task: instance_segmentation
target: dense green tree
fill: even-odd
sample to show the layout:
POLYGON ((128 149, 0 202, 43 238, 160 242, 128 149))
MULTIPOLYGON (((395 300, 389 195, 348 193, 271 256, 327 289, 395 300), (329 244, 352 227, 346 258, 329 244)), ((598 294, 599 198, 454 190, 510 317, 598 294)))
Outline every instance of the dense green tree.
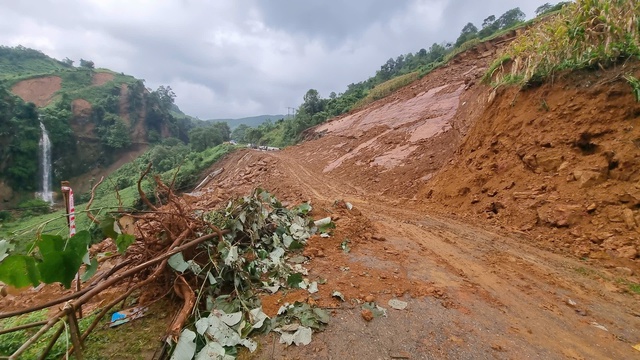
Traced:
POLYGON ((0 175, 14 190, 36 190, 38 175, 38 144, 41 133, 39 125, 37 109, 33 103, 26 103, 9 92, 5 87, 0 84, 0 144, 0 175))
POLYGON ((463 28, 460 35, 456 41, 454 46, 459 46, 468 41, 472 39, 477 37, 478 31, 478 29, 474 24, 469 22, 463 28))
POLYGON ((220 121, 211 124, 210 126, 216 130, 217 130, 220 135, 222 139, 222 141, 229 141, 231 138, 231 131, 229 126, 226 122, 220 121))
POLYGON ((521 11, 519 7, 509 10, 499 17, 497 21, 499 24, 500 29, 507 29, 513 27, 519 23, 523 22, 526 17, 525 13, 521 11))
POLYGON ((80 59, 80 67, 90 69, 94 69, 95 65, 93 61, 90 60, 80 59))
POLYGON ((233 130, 231 134, 231 139, 237 142, 242 143, 246 142, 245 138, 247 130, 251 127, 245 124, 241 124, 233 130))
POLYGON ((323 107, 323 103, 317 90, 313 89, 309 89, 303 98, 304 102, 303 102, 302 106, 308 114, 314 114, 320 111, 322 111, 323 107))
POLYGON ((224 139, 223 136, 218 128, 213 126, 208 126, 206 127, 195 128, 189 131, 189 135, 190 145, 193 151, 200 152, 206 149, 223 143, 224 139))
POLYGON ((183 163, 190 151, 189 147, 185 145, 177 139, 172 138, 178 142, 172 145, 166 144, 154 146, 149 153, 149 161, 153 164, 153 168, 158 172, 164 172, 172 169, 183 163))
POLYGON ((157 97, 158 105, 162 107, 162 109, 167 111, 171 110, 172 106, 173 106, 175 101, 176 95, 173 91, 170 86, 164 86, 162 85, 152 94, 157 97))
POLYGON ((263 135, 263 133, 260 129, 256 128, 251 128, 247 130, 245 134, 245 139, 248 143, 257 144, 259 143, 263 135))
POLYGON ((495 15, 491 15, 489 16, 483 20, 482 29, 483 29, 487 28, 491 26, 496 22, 496 18, 495 15))
POLYGON ((108 118, 113 119, 108 121, 110 124, 106 126, 103 136, 103 140, 105 144, 109 147, 113 149, 120 149, 126 147, 131 144, 131 141, 129 128, 122 118, 116 115, 112 114, 107 114, 108 118))
POLYGON ((560 10, 563 7, 572 2, 569 1, 563 1, 553 5, 549 3, 546 3, 538 7, 535 11, 536 16, 540 16, 556 11, 560 10))
POLYGON ((173 108, 176 95, 173 91, 170 86, 159 86, 157 90, 149 92, 145 97, 147 101, 145 122, 148 127, 155 130, 160 134, 164 134, 168 130, 171 134, 185 141, 189 139, 189 131, 191 127, 191 120, 178 119, 173 116, 171 112, 173 108))

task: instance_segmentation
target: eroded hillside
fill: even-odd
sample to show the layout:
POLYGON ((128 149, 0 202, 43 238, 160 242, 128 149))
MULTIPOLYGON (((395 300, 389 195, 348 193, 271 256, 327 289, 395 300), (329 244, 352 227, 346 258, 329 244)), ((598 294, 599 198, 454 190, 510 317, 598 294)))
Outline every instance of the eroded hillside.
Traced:
POLYGON ((0 81, 6 95, 4 108, 2 133, 13 135, 1 137, 0 144, 8 150, 3 152, 3 161, 0 165, 0 197, 4 205, 14 206, 23 199, 23 194, 37 190, 39 186, 38 145, 41 133, 39 122, 43 123, 50 136, 52 156, 54 182, 64 179, 73 181, 79 192, 89 191, 91 180, 108 174, 139 155, 153 143, 168 137, 177 137, 187 142, 187 133, 192 125, 188 118, 180 119, 173 115, 173 93, 170 88, 160 87, 154 91, 146 88, 143 81, 130 76, 105 69, 95 69, 92 62, 86 61, 79 67, 73 67, 72 61, 62 62, 49 57, 39 51, 20 47, 13 48, 3 47, 0 52, 0 81), (29 117, 30 121, 12 122, 8 120, 14 117, 29 117), (8 92, 18 96, 20 100, 11 98, 8 92))
POLYGON ((587 257, 620 263, 637 270, 638 243, 638 208, 640 204, 638 155, 639 121, 640 108, 623 74, 638 74, 638 62, 632 62, 607 71, 573 73, 537 88, 521 91, 514 89, 500 89, 464 141, 451 165, 444 167, 433 180, 423 186, 418 196, 441 210, 475 218, 490 224, 503 226, 528 233, 547 249, 571 254, 581 258, 587 257))
POLYGON ((316 128, 308 141, 276 153, 251 151, 237 152, 210 170, 215 177, 185 200, 196 208, 216 208, 232 195, 242 195, 257 187, 266 188, 290 204, 308 200, 318 208, 314 217, 332 216, 338 227, 330 239, 313 237, 304 253, 310 279, 327 279, 318 294, 310 295, 305 291, 263 297, 263 306, 273 313, 284 302, 300 301, 335 309, 334 325, 319 335, 312 349, 275 346, 271 352, 262 351, 258 357, 281 356, 320 357, 386 354, 391 357, 427 355, 438 358, 624 358, 636 355, 633 347, 640 338, 636 304, 638 298, 637 173, 637 125, 640 109, 623 74, 637 73, 637 62, 604 71, 577 72, 554 79, 553 83, 525 90, 505 87, 496 90, 480 82, 495 52, 507 38, 460 55, 453 62, 383 100, 316 128), (372 300, 384 306, 392 298, 406 299, 412 308, 407 313, 392 311, 387 319, 369 321, 359 305, 347 306, 331 295, 338 289, 352 305, 372 300), (345 200, 355 206, 352 212, 342 208, 345 200), (350 253, 343 251, 345 239, 349 239, 350 253), (400 332, 404 338, 392 340, 400 332))
MULTIPOLYGON (((129 218, 135 249, 144 254, 166 245, 173 226, 191 226, 184 213, 205 226, 209 211, 235 205, 231 198, 252 193, 257 187, 270 191, 288 208, 307 200, 311 218, 336 225, 321 235, 311 234, 304 247, 284 256, 281 260, 301 275, 287 290, 260 287, 255 293, 265 314, 275 320, 284 305, 319 307, 332 312, 325 331, 314 332, 308 346, 286 346, 273 331, 257 336, 257 352, 242 349, 239 355, 262 359, 285 358, 388 358, 399 359, 444 358, 623 359, 637 357, 640 340, 638 234, 640 200, 638 160, 640 108, 627 79, 640 75, 640 64, 633 59, 610 68, 559 73, 550 81, 523 89, 512 86, 494 87, 480 80, 515 34, 509 34, 474 47, 388 97, 307 131, 307 141, 280 151, 239 150, 227 156, 204 173, 197 189, 178 198, 168 192, 167 201, 129 218), (167 220, 143 221, 161 213, 167 220)), ((207 284, 170 270, 165 264, 156 268, 157 274, 166 269, 164 282, 157 281, 158 288, 141 290, 140 302, 174 290, 184 302, 184 320, 194 306, 204 308, 208 302, 175 288, 179 278, 193 295, 207 284)), ((224 254, 224 262, 253 269, 256 257, 276 257, 274 253, 255 254, 260 244, 242 256, 224 254)), ((182 252, 184 259, 193 265, 220 256, 224 243, 221 233, 216 251, 210 244, 208 257, 202 252, 182 252)), ((20 309, 26 293, 0 299, 3 309, 20 309)), ((286 230, 273 225, 263 243, 277 243, 286 230)), ((124 282, 105 296, 109 300, 126 291, 124 282)), ((214 301, 241 298, 236 284, 228 297, 218 297, 214 301)), ((237 222, 222 227, 249 229, 239 215, 237 222)), ((181 241, 198 232, 189 227, 180 234, 181 241)), ((58 288, 46 287, 42 296, 60 293, 58 288)), ((143 261, 130 252, 122 261, 143 261)), ((109 239, 101 246, 116 251, 109 239)), ((232 244, 249 243, 247 235, 232 244)), ((154 280, 140 276, 137 285, 154 280)), ((91 307, 106 299, 94 299, 91 307)))

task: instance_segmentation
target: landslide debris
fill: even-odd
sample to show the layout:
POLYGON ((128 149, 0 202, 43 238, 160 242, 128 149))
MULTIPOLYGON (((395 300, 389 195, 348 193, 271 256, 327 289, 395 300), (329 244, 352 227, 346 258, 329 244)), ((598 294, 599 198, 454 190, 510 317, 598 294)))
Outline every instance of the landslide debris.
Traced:
POLYGON ((638 228, 640 197, 638 185, 640 178, 637 140, 640 136, 640 108, 621 73, 639 74, 640 64, 634 61, 621 67, 605 71, 572 73, 555 79, 554 83, 523 91, 516 89, 501 89, 493 101, 479 118, 460 148, 453 164, 444 168, 418 193, 433 207, 530 234, 538 244, 550 250, 581 257, 609 260, 637 268, 638 228))

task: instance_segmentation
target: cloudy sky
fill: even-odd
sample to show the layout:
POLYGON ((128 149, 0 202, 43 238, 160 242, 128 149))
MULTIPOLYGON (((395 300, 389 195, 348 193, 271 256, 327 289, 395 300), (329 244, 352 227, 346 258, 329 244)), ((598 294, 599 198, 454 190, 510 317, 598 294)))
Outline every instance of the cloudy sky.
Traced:
POLYGON ((340 94, 348 84, 364 80, 370 76, 389 58, 426 48, 435 42, 455 41, 464 25, 470 21, 480 27, 483 19, 490 15, 499 16, 510 8, 519 7, 531 19, 536 8, 549 0, 213 0, 44 0, 22 1, 2 0, 0 4, 0 45, 32 47, 58 59, 69 58, 77 61, 81 58, 93 60, 96 65, 145 79, 148 87, 155 88, 160 85, 170 85, 177 95, 176 102, 185 113, 202 118, 234 118, 265 114, 286 114, 288 107, 298 107, 307 89, 314 88, 325 98, 332 90, 340 94))

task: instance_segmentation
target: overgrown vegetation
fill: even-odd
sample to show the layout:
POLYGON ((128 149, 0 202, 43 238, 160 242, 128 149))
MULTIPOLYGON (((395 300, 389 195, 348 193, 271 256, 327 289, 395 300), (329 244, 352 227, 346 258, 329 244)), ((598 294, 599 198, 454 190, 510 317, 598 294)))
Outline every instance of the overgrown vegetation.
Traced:
POLYGON ((624 77, 628 82, 632 89, 632 91, 637 102, 640 102, 640 80, 633 76, 629 75, 628 75, 624 77))
POLYGON ((0 47, 0 145, 0 177, 16 192, 34 192, 37 188, 38 170, 38 143, 41 134, 38 119, 45 125, 52 143, 52 161, 54 165, 53 183, 82 174, 97 166, 106 167, 133 146, 139 146, 145 143, 158 143, 165 137, 172 136, 189 143, 189 131, 195 126, 190 118, 177 118, 172 115, 175 96, 170 87, 161 86, 155 90, 147 89, 142 81, 129 76, 104 69, 96 69, 93 61, 81 59, 79 67, 74 67, 71 59, 59 61, 45 55, 39 51, 19 46, 15 47, 0 47), (9 88, 20 81, 45 76, 55 76, 61 78, 61 89, 55 93, 52 101, 44 108, 38 109, 32 104, 27 104, 9 92, 9 88), (85 100, 91 108, 73 111, 74 100, 85 100), (107 80, 101 84, 95 84, 97 76, 107 80))
POLYGON ((354 104, 353 107, 355 109, 361 108, 375 101, 383 98, 391 94, 397 90, 417 80, 420 76, 419 72, 414 72, 399 76, 385 82, 377 86, 370 90, 366 97, 363 98, 354 104))
MULTIPOLYGON (((126 164, 105 178, 104 183, 97 189, 93 207, 99 215, 115 210, 121 207, 126 210, 142 209, 143 205, 136 188, 137 182, 141 172, 149 163, 153 164, 152 176, 157 175, 169 184, 173 182, 176 191, 183 191, 193 188, 204 171, 227 154, 236 149, 233 145, 223 144, 197 152, 175 138, 170 138, 153 147, 135 160, 126 164), (120 199, 115 196, 117 189, 120 199)), ((2 213, 0 232, 0 238, 11 240, 15 245, 17 251, 23 252, 31 248, 38 233, 63 234, 67 231, 66 220, 62 210, 50 213, 50 207, 40 200, 32 199, 24 202, 15 210, 2 213)), ((79 206, 76 223, 79 229, 90 229, 91 221, 79 206)), ((141 185, 149 194, 150 200, 155 200, 154 185, 152 180, 144 180, 141 185)), ((80 205, 87 202, 91 195, 87 194, 76 194, 76 204, 80 205)))
MULTIPOLYGON (((0 356, 9 356, 27 341, 39 328, 33 328, 26 330, 0 335, 0 356)), ((47 320, 47 310, 42 310, 11 319, 0 321, 0 330, 41 321, 47 320)), ((38 359, 41 354, 46 348, 56 329, 51 329, 43 335, 43 337, 24 353, 22 358, 27 359, 38 359)), ((71 344, 67 333, 58 339, 45 359, 49 360, 58 359, 64 356, 68 348, 71 344)), ((88 316, 78 322, 82 332, 86 329, 93 320, 95 316, 88 316)))
MULTIPOLYGON (((3 335, 0 354, 16 357, 32 354, 57 357, 70 352, 70 345, 60 336, 67 328, 76 350, 111 308, 124 301, 135 291, 152 282, 174 291, 185 303, 172 322, 166 338, 168 342, 177 341, 173 355, 186 359, 212 354, 235 357, 240 345, 254 352, 258 344, 249 338, 254 334, 275 331, 281 332, 281 343, 310 344, 313 331, 322 330, 329 321, 329 315, 324 311, 304 303, 284 304, 277 317, 269 318, 260 307, 259 293, 274 293, 282 289, 306 289, 311 293, 318 292, 318 284, 302 277, 307 273, 302 266, 287 261, 293 252, 301 249, 317 228, 308 216, 312 208, 307 202, 289 210, 267 192, 257 189, 250 195, 229 202, 226 207, 207 212, 187 208, 160 179, 156 178, 156 192, 167 192, 168 203, 161 210, 151 204, 149 213, 138 221, 139 239, 121 231, 113 214, 100 217, 99 224, 104 236, 113 239, 119 253, 131 262, 131 266, 114 270, 113 276, 108 272, 88 285, 60 311, 48 316, 46 324, 40 321, 39 306, 26 310, 36 315, 22 317, 15 321, 2 321, 0 325, 4 330, 22 330, 13 328, 23 322, 43 327, 40 332, 18 331, 3 335), (109 303, 95 316, 89 317, 78 325, 74 316, 75 310, 97 294, 133 274, 139 274, 138 281, 117 298, 109 303), (175 271, 168 280, 160 276, 168 266, 175 271), (51 352, 43 346, 51 341, 57 344, 51 352), (152 274, 144 270, 159 263, 152 274), (197 238, 188 241, 189 234, 197 238), (173 235, 172 229, 181 235, 173 235)), ((70 239, 42 233, 28 254, 16 253, 10 243, 0 239, 0 280, 14 287, 36 286, 40 283, 60 283, 68 288, 83 264, 87 265, 80 277, 83 282, 91 280, 99 263, 87 255, 92 236, 85 229, 70 239)), ((7 312, 4 317, 13 316, 7 312)))
POLYGON ((496 85, 505 84, 532 85, 543 81, 558 71, 606 67, 628 58, 640 56, 640 37, 639 33, 640 5, 637 1, 617 0, 578 0, 574 3, 568 4, 559 12, 548 20, 540 23, 512 42, 505 51, 503 57, 495 63, 485 77, 486 81, 493 81, 496 85))
POLYGON ((39 125, 37 109, 34 104, 28 104, 11 94, 0 82, 0 145, 0 160, 0 178, 9 184, 12 188, 30 191, 35 191, 37 186, 36 182, 38 169, 37 155, 38 151, 38 143, 41 131, 39 125))

